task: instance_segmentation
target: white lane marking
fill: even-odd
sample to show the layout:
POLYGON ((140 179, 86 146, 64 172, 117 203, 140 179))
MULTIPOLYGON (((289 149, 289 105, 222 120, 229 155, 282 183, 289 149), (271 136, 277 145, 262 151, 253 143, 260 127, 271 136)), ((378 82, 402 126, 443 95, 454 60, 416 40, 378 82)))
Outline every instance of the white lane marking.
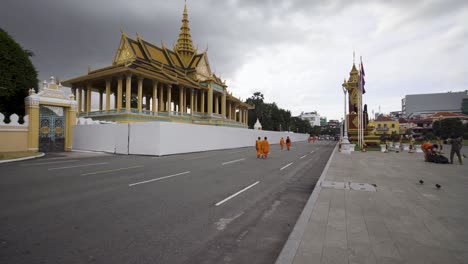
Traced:
POLYGON ((65 169, 81 167, 93 166, 102 165, 109 164, 106 162, 102 163, 89 164, 79 165, 63 167, 50 168, 47 170, 56 170, 65 169))
POLYGON ((186 171, 186 172, 179 173, 171 175, 158 178, 145 181, 135 183, 127 185, 130 187, 137 185, 161 180, 178 176, 190 173, 190 171, 186 171))
POLYGON ((126 170, 138 168, 144 167, 144 165, 140 165, 136 166, 122 168, 114 169, 100 171, 92 172, 81 174, 81 176, 94 175, 98 174, 107 173, 113 172, 126 170))
POLYGON ((235 160, 227 162, 222 163, 222 165, 224 165, 237 162, 245 160, 245 158, 243 158, 241 159, 235 160))
POLYGON ((205 158, 211 157, 214 155, 204 155, 206 156, 201 156, 190 158, 184 159, 185 161, 190 160, 200 159, 205 158))
POLYGON ((229 152, 229 154, 233 154, 238 153, 245 152, 248 150, 241 150, 239 151, 229 152))
POLYGON ((292 162, 288 164, 281 168, 280 170, 282 170, 288 167, 294 163, 292 162))
POLYGON ((231 218, 220 218, 218 222, 214 223, 217 225, 217 229, 220 231, 224 230, 226 227, 226 226, 239 217, 245 213, 243 212, 240 213, 231 218))
POLYGON ((313 151, 309 152, 311 153, 315 152, 313 151))
POLYGON ((301 157, 299 158, 302 159, 308 156, 307 154, 301 157))
POLYGON ((68 160, 66 161, 62 161, 46 162, 35 163, 20 165, 23 167, 31 166, 40 165, 54 164, 61 163, 74 162, 78 160, 68 160))
POLYGON ((224 203, 240 194, 245 191, 253 187, 259 183, 259 181, 258 181, 254 183, 235 193, 221 201, 215 204, 215 206, 218 206, 224 203))

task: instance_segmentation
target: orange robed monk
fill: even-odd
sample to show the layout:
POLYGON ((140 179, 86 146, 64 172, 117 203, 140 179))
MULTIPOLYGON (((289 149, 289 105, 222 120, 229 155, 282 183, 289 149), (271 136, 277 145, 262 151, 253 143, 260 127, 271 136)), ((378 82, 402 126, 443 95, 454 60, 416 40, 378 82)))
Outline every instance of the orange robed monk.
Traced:
POLYGON ((280 140, 281 151, 282 150, 283 150, 285 143, 284 138, 283 140, 283 136, 280 140))
POLYGON ((268 157, 269 149, 269 143, 266 136, 265 138, 264 136, 264 139, 262 143, 263 157, 263 158, 267 158, 268 157))
POLYGON ((286 141, 287 150, 289 151, 291 146, 291 141, 288 135, 286 141))
POLYGON ((258 140, 257 138, 256 142, 257 158, 260 158, 261 157, 263 153, 262 146, 262 141, 260 137, 258 137, 258 140))

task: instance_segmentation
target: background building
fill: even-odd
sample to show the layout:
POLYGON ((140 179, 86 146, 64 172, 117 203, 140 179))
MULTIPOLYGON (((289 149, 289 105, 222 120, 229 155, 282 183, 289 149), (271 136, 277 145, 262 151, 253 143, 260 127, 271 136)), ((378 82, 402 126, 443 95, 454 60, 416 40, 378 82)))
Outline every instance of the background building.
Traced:
POLYGON ((399 121, 395 119, 386 116, 380 115, 380 116, 376 118, 373 122, 373 124, 375 128, 375 134, 378 135, 386 134, 390 135, 394 132, 398 134, 400 133, 399 126, 399 121))
POLYGON ((327 117, 321 117, 320 120, 320 126, 326 126, 327 124, 327 117))
POLYGON ((410 118, 416 116, 420 116, 425 117, 431 114, 438 112, 449 112, 462 113, 462 107, 464 99, 468 99, 468 90, 461 92, 438 93, 430 94, 422 94, 406 95, 402 100, 402 112, 403 116, 410 118))
POLYGON ((317 126, 321 126, 321 119, 319 114, 315 111, 311 112, 306 112, 305 114, 303 111, 299 117, 303 120, 305 120, 309 121, 309 122, 312 127, 317 126))

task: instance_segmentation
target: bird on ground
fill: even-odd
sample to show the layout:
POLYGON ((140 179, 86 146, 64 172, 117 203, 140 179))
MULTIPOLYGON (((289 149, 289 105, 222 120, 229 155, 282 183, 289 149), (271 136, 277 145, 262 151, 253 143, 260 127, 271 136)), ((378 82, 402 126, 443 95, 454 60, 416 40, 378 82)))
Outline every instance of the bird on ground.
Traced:
POLYGON ((423 180, 419 180, 420 185, 421 184, 424 184, 424 181, 423 180))
POLYGON ((439 184, 437 184, 435 185, 437 189, 440 189, 441 187, 441 185, 439 184))

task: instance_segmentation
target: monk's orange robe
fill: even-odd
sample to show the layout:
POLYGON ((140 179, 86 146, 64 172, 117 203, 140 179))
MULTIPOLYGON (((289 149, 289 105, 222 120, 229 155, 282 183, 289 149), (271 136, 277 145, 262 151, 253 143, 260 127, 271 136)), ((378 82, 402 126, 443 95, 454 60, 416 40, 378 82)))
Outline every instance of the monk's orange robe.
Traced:
POLYGON ((287 148, 287 150, 290 150, 291 144, 291 140, 290 140, 286 142, 287 148))
POLYGON ((263 154, 265 158, 268 156, 269 150, 269 144, 268 140, 263 140, 262 146, 263 154))
POLYGON ((281 150, 283 150, 284 146, 285 143, 283 138, 281 138, 280 142, 281 150))
POLYGON ((262 140, 256 140, 256 146, 257 154, 257 158, 259 158, 262 154, 263 152, 262 147, 263 143, 262 145, 262 140))

